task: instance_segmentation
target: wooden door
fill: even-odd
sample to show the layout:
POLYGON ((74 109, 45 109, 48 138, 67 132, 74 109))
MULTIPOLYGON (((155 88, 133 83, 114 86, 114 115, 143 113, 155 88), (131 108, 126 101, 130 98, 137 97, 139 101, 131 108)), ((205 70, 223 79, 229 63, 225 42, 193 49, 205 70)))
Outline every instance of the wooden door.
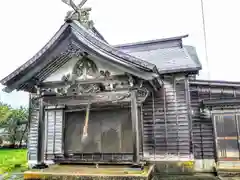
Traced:
POLYGON ((117 109, 91 111, 89 118, 88 135, 87 139, 83 142, 81 142, 83 127, 84 126, 85 112, 72 112, 66 114, 65 127, 65 153, 132 153, 132 126, 130 109, 124 108, 126 109, 117 109))

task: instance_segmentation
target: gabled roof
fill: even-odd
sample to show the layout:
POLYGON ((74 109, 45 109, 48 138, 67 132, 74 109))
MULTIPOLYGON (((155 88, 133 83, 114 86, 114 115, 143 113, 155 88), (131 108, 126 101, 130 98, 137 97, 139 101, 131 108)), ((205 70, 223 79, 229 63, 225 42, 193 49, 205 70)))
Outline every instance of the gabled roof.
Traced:
POLYGON ((202 67, 197 55, 195 48, 191 46, 183 46, 182 39, 188 37, 188 35, 183 35, 185 36, 180 36, 169 38, 160 39, 133 43, 118 45, 114 46, 124 52, 141 59, 147 61, 156 65, 160 74, 172 73, 190 71, 194 72, 195 71, 199 71, 202 67))
POLYGON ((201 68, 201 64, 199 61, 195 48, 191 46, 183 46, 182 41, 187 35, 169 38, 145 41, 112 46, 108 43, 95 27, 90 30, 85 29, 80 23, 76 21, 71 22, 66 22, 46 45, 34 56, 24 64, 9 75, 0 81, 1 84, 7 86, 9 92, 15 89, 20 90, 29 90, 37 83, 41 82, 71 59, 71 53, 79 53, 86 52, 92 56, 99 57, 110 62, 122 67, 122 69, 144 79, 151 80, 155 78, 160 74, 183 72, 193 72, 197 73, 201 68))
POLYGON ((147 80, 152 80, 157 77, 157 69, 155 65, 125 53, 109 45, 103 38, 99 37, 100 33, 96 36, 96 32, 86 30, 80 23, 76 21, 66 22, 46 45, 34 56, 24 64, 12 73, 0 81, 3 85, 7 85, 8 91, 11 91, 15 89, 20 90, 25 90, 31 88, 36 84, 43 81, 48 76, 55 71, 69 60, 71 59, 71 53, 79 53, 86 52, 93 56, 101 57, 103 59, 111 62, 120 66, 125 72, 129 72, 132 74, 147 80))

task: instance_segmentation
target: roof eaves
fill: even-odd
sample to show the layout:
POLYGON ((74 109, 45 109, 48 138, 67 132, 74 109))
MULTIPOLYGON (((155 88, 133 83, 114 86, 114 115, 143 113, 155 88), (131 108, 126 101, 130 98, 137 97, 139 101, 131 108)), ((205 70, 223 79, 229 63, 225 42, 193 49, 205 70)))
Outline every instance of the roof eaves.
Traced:
POLYGON ((196 48, 192 46, 184 45, 183 48, 186 54, 195 62, 198 67, 200 67, 200 71, 202 69, 202 65, 197 55, 196 48))
POLYGON ((0 79, 0 83, 3 85, 6 85, 8 81, 12 80, 12 79, 25 70, 39 59, 59 38, 67 28, 68 26, 68 24, 66 23, 64 23, 51 39, 47 42, 45 46, 39 51, 30 59, 25 63, 10 74, 1 80, 0 79))
POLYGON ((188 72, 195 73, 197 74, 200 69, 201 71, 201 68, 199 67, 184 67, 186 68, 172 69, 166 70, 162 70, 158 69, 160 75, 169 74, 177 73, 181 73, 188 72))

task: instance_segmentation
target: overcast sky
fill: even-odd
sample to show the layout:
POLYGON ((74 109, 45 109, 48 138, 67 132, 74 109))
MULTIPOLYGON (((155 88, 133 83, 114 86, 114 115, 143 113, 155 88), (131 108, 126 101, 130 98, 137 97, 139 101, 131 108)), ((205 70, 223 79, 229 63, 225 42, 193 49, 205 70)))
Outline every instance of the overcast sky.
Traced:
MULTIPOLYGON (((168 37, 189 34, 189 37, 184 40, 184 44, 195 46, 197 50, 200 60, 203 65, 203 69, 200 74, 199 78, 204 79, 208 79, 208 66, 210 71, 210 78, 217 80, 227 80, 238 81, 238 72, 239 58, 238 51, 240 36, 240 23, 239 21, 240 13, 239 9, 240 5, 240 0, 204 0, 206 26, 209 60, 209 66, 206 64, 205 55, 200 0, 150 0, 146 1, 142 0, 89 0, 86 5, 92 7, 91 18, 94 20, 95 26, 102 34, 109 43, 115 44, 168 37)), ((0 20, 1 24, 0 31, 0 51, 1 53, 0 78, 4 77, 21 65, 35 54, 39 50, 43 47, 64 22, 65 12, 71 9, 59 0, 8 0, 0 2, 0 20)), ((26 105, 28 100, 26 94, 20 93, 14 93, 10 94, 2 93, 0 97, 2 101, 12 104, 13 106, 26 105)))

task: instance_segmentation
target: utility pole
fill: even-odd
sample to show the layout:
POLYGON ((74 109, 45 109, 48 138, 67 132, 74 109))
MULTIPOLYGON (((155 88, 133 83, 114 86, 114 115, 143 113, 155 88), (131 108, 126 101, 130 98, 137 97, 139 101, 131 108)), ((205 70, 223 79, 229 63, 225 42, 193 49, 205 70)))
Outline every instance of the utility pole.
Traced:
POLYGON ((204 37, 205 51, 205 58, 207 63, 208 69, 208 77, 209 81, 211 79, 210 74, 209 61, 208 56, 207 43, 206 28, 205 20, 204 9, 204 5, 203 0, 199 0, 201 1, 201 6, 202 18, 202 22, 204 37))

